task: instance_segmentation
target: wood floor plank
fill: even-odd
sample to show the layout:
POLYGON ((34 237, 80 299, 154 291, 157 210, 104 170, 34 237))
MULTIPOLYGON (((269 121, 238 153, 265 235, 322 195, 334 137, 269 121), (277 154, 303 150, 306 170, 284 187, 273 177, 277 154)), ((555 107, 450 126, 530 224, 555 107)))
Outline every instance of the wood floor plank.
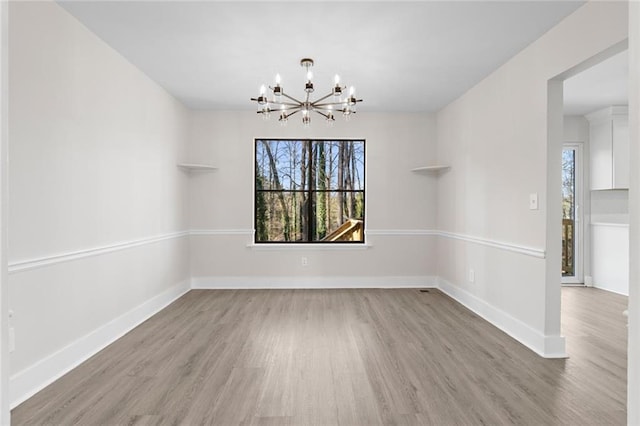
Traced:
POLYGON ((425 294, 413 289, 319 290, 194 290, 13 410, 12 424, 96 425, 101 424, 159 425, 204 424, 237 425, 474 425, 478 424, 505 425, 623 425, 626 420, 626 325, 621 313, 626 307, 626 297, 588 288, 564 288, 563 293, 563 329, 570 359, 545 360, 435 289, 425 294))

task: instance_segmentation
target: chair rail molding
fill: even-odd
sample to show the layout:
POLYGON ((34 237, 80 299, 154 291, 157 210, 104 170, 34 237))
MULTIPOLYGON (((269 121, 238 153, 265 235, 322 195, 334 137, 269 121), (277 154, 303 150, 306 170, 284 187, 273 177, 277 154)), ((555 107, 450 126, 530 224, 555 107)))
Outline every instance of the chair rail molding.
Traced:
POLYGON ((436 231, 440 237, 459 240, 495 248, 506 251, 517 253, 542 259, 546 258, 546 253, 545 249, 538 248, 534 248, 517 244, 463 234, 445 231, 436 231))
MULTIPOLYGON (((439 230, 435 229, 365 229, 365 235, 370 237, 375 236, 436 236, 444 238, 454 239, 495 248, 502 250, 543 259, 547 256, 544 248, 535 248, 513 243, 486 238, 478 237, 466 234, 439 230)), ((253 229, 241 229, 193 229, 189 231, 189 235, 194 236, 210 236, 229 235, 252 236, 254 232, 253 229)), ((301 247, 303 244, 291 244, 295 247, 301 247)), ((254 247, 253 243, 248 246, 254 247)))
POLYGON ((9 262, 7 271, 11 274, 47 266, 89 257, 96 256, 158 242, 182 237, 190 235, 188 231, 179 231, 159 235, 125 241, 73 251, 64 252, 36 258, 9 262))

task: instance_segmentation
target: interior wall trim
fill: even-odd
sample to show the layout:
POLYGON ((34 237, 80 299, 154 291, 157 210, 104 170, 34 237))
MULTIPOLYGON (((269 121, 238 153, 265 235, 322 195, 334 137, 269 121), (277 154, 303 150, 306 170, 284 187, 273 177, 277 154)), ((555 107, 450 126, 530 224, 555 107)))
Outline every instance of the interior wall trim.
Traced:
MULTIPOLYGON (((430 229, 365 229, 366 236, 435 236, 463 241, 490 247, 502 250, 543 259, 547 256, 544 249, 528 247, 522 245, 468 235, 466 234, 430 229)), ((239 235, 253 236, 253 229, 197 229, 189 231, 189 234, 195 236, 239 235)))
POLYGON ((189 235, 196 236, 206 236, 229 235, 248 235, 252 236, 254 232, 253 229, 193 229, 189 231, 189 235))
POLYGON ((154 236, 126 241, 79 250, 60 253, 31 259, 9 262, 8 267, 8 271, 10 274, 34 269, 56 264, 109 253, 167 240, 183 237, 189 235, 189 231, 178 231, 154 236))
POLYGON ((546 252, 544 249, 534 248, 506 242, 472 236, 464 234, 442 231, 436 231, 440 237, 458 240, 495 248, 502 250, 534 257, 544 259, 546 256, 546 252))
POLYGON ((185 294, 190 290, 190 283, 188 279, 173 286, 156 296, 65 346, 52 354, 10 377, 10 407, 14 408, 104 348, 130 331, 185 294))
POLYGON ((478 315, 530 349, 539 355, 545 358, 567 358, 565 346, 565 338, 562 336, 557 336, 545 335, 500 309, 492 305, 460 287, 455 285, 440 277, 438 280, 438 288, 444 293, 459 303, 463 305, 478 315))
POLYGON ((420 235, 437 236, 439 231, 427 229, 371 229, 369 230, 365 230, 365 234, 371 236, 379 236, 377 235, 386 236, 418 236, 420 235))
MULTIPOLYGON (((365 229, 366 235, 402 236, 405 235, 438 235, 438 231, 427 229, 365 229)), ((189 231, 190 235, 200 236, 219 235, 253 235, 253 229, 193 229, 189 231)))
POLYGON ((311 276, 208 276, 206 277, 192 277, 191 284, 191 289, 209 289, 213 290, 224 289, 326 289, 365 288, 436 288, 439 280, 434 276, 311 276))
MULTIPOLYGON (((79 250, 66 252, 30 259, 9 262, 7 271, 11 274, 88 257, 96 256, 171 239, 187 236, 207 236, 236 235, 249 236, 253 235, 253 229, 195 229, 186 231, 180 231, 105 245, 79 250)), ((457 233, 427 229, 372 229, 365 231, 367 236, 436 236, 464 241, 544 259, 546 250, 523 246, 515 244, 457 233)))

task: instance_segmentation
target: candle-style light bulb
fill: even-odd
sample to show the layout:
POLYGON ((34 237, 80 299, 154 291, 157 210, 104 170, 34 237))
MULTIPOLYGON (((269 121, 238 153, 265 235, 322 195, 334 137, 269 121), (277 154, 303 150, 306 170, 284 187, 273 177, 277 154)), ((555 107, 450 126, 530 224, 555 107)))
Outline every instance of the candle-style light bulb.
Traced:
POLYGON ((312 82, 313 75, 311 71, 309 69, 307 72, 307 81, 305 84, 305 91, 308 93, 312 93, 314 90, 314 86, 312 82))
POLYGON ((326 121, 329 126, 332 127, 333 123, 335 120, 333 113, 333 109, 331 105, 329 105, 328 107, 327 105, 327 110, 326 121))
POLYGON ((339 99, 342 93, 342 89, 339 83, 340 82, 340 78, 339 75, 335 74, 334 79, 335 85, 332 91, 334 96, 339 99))
POLYGON ((356 104, 356 99, 354 95, 355 93, 355 89, 352 85, 350 88, 350 92, 349 96, 347 100, 347 104, 352 106, 356 104))
POLYGON ((268 105, 265 105, 262 110, 263 119, 266 121, 268 121, 270 117, 271 110, 268 105))
POLYGON ((274 97, 279 97, 282 93, 282 89, 280 85, 281 79, 280 75, 278 74, 277 73, 275 79, 276 85, 272 89, 274 97))
POLYGON ((346 106, 343 111, 343 114, 345 121, 350 121, 352 111, 350 107, 348 106, 346 106))
POLYGON ((267 99, 265 95, 266 91, 266 89, 265 85, 261 85, 260 90, 260 94, 258 98, 257 97, 257 101, 259 105, 264 105, 268 103, 267 99))

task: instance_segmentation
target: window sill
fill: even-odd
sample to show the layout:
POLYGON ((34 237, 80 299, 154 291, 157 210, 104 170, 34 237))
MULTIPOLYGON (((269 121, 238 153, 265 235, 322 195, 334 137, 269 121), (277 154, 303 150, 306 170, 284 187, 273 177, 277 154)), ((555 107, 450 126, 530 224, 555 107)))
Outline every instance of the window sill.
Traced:
POLYGON ((373 247, 370 243, 359 244, 321 244, 307 243, 285 244, 287 243, 279 244, 268 244, 270 243, 260 244, 251 243, 246 246, 252 250, 265 251, 287 251, 300 250, 323 251, 333 251, 365 250, 373 247))

